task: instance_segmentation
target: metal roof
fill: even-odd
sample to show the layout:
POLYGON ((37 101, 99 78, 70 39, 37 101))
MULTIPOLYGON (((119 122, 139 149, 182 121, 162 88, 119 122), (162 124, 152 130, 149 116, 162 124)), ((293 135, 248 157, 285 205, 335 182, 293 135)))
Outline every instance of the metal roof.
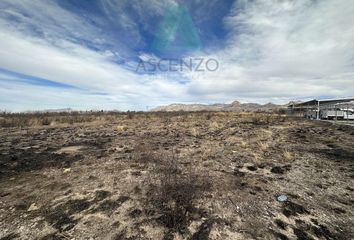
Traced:
POLYGON ((354 101, 354 98, 344 98, 340 99, 328 99, 316 100, 316 99, 301 103, 297 104, 290 105, 293 107, 313 107, 318 105, 318 103, 321 105, 336 104, 341 103, 345 103, 349 102, 354 101))

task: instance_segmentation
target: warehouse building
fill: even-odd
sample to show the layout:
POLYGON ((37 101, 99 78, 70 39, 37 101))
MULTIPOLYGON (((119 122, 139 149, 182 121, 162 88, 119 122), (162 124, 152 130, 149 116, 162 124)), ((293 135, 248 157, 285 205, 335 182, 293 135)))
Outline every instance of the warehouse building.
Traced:
POLYGON ((295 103, 288 106, 288 110, 293 114, 300 114, 307 118, 311 119, 342 120, 354 120, 354 98, 344 98, 340 99, 327 99, 317 100, 315 99, 310 101, 299 103, 295 103))

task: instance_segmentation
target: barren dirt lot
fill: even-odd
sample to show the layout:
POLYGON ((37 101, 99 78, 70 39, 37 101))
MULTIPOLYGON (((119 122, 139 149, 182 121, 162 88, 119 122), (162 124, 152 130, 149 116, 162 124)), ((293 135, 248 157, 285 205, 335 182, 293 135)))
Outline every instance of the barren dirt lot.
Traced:
POLYGON ((354 128, 275 115, 228 113, 152 113, 148 114, 118 114, 108 118, 104 116, 85 122, 83 117, 81 123, 58 121, 53 116, 47 119, 44 126, 35 121, 28 121, 34 126, 6 127, 0 128, 0 239, 224 239, 353 239, 354 214, 354 128), (282 202, 277 199, 281 194, 288 198, 282 202))

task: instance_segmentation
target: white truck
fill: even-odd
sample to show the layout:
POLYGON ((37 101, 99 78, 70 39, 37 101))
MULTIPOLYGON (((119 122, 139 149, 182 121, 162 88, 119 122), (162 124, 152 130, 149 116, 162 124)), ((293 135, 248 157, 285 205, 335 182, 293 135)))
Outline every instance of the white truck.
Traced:
POLYGON ((343 109, 344 113, 344 120, 348 119, 349 120, 354 120, 354 110, 352 109, 343 109))
POLYGON ((320 110, 320 118, 323 119, 334 120, 332 119, 343 120, 354 120, 354 118, 353 109, 341 109, 337 108, 339 109, 326 109, 320 110))

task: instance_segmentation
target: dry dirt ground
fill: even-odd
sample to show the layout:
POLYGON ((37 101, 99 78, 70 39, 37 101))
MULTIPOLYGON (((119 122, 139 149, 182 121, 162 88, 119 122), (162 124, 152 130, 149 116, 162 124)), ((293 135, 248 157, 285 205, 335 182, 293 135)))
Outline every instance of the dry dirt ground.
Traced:
POLYGON ((6 127, 0 129, 0 239, 210 239, 353 239, 354 214, 354 128, 326 123, 275 115, 224 113, 152 113, 148 114, 121 114, 107 121, 65 124, 46 123, 49 126, 6 127), (287 196, 287 201, 281 202, 276 198, 281 195, 287 196))

